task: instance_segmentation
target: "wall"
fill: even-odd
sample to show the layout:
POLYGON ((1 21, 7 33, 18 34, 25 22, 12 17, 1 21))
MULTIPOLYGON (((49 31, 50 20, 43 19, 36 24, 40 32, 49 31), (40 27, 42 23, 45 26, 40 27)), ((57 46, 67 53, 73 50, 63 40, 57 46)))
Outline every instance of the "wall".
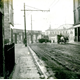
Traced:
POLYGON ((11 32, 11 30, 12 32, 11 27, 13 27, 13 13, 12 15, 13 9, 10 7, 12 6, 10 2, 10 0, 4 0, 4 30, 5 40, 5 44, 8 43, 12 43, 11 39, 12 41, 11 37, 12 38, 11 34, 13 34, 11 32), (6 43, 6 41, 7 41, 7 42, 6 43))
POLYGON ((4 40, 4 19, 3 21, 4 15, 4 11, 3 13, 4 9, 2 0, 0 0, 0 38, 1 36, 0 43, 0 76, 4 76, 2 75, 3 73, 3 60, 4 48, 4 42, 3 44, 4 40))
POLYGON ((74 14, 74 24, 75 36, 75 41, 80 42, 80 32, 79 34, 80 30, 80 0, 74 0, 73 4, 74 2, 74 12, 73 10, 74 14))
POLYGON ((69 42, 74 42, 75 36, 75 32, 73 27, 72 29, 70 29, 68 30, 69 38, 69 42))

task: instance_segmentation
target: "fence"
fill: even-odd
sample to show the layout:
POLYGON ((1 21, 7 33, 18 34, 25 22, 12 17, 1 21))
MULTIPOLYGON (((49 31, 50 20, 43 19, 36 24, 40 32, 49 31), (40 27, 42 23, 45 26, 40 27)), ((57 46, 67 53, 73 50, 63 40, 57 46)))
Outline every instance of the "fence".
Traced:
POLYGON ((15 63, 15 53, 14 49, 15 51, 15 47, 14 43, 13 43, 9 45, 5 45, 4 47, 5 57, 5 71, 6 77, 7 79, 10 75, 14 67, 15 63))

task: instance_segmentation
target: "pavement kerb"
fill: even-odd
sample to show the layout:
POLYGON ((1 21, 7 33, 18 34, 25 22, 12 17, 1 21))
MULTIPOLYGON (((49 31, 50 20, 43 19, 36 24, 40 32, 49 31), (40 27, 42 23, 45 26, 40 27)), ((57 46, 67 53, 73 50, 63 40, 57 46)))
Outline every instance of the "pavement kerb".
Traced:
POLYGON ((34 51, 28 46, 28 48, 30 52, 35 63, 37 67, 41 74, 41 77, 45 79, 49 78, 48 77, 41 68, 41 67, 38 61, 36 60, 34 55, 36 55, 34 51))
POLYGON ((30 52, 34 62, 38 70, 40 75, 41 75, 42 78, 45 78, 43 71, 42 71, 40 66, 37 60, 36 61, 34 54, 35 56, 35 52, 28 46, 28 48, 30 52))

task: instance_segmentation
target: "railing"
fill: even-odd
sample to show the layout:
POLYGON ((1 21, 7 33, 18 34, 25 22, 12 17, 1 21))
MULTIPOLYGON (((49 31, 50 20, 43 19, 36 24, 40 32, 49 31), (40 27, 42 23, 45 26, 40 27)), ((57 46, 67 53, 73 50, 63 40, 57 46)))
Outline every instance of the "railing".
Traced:
POLYGON ((15 51, 15 47, 14 43, 13 43, 9 45, 5 45, 4 47, 5 59, 5 71, 6 77, 4 78, 8 78, 13 70, 15 63, 15 53, 14 49, 15 51))

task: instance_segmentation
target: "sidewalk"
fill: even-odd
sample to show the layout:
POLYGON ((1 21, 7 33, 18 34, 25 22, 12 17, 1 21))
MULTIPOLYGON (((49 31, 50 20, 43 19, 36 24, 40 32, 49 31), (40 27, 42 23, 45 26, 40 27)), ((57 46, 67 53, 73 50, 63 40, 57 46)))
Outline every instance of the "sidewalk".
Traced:
POLYGON ((12 80, 13 79, 40 79, 40 75, 39 74, 36 66, 33 61, 32 57, 29 51, 27 50, 29 49, 22 44, 16 44, 15 47, 15 64, 16 62, 15 68, 13 72, 12 80))

